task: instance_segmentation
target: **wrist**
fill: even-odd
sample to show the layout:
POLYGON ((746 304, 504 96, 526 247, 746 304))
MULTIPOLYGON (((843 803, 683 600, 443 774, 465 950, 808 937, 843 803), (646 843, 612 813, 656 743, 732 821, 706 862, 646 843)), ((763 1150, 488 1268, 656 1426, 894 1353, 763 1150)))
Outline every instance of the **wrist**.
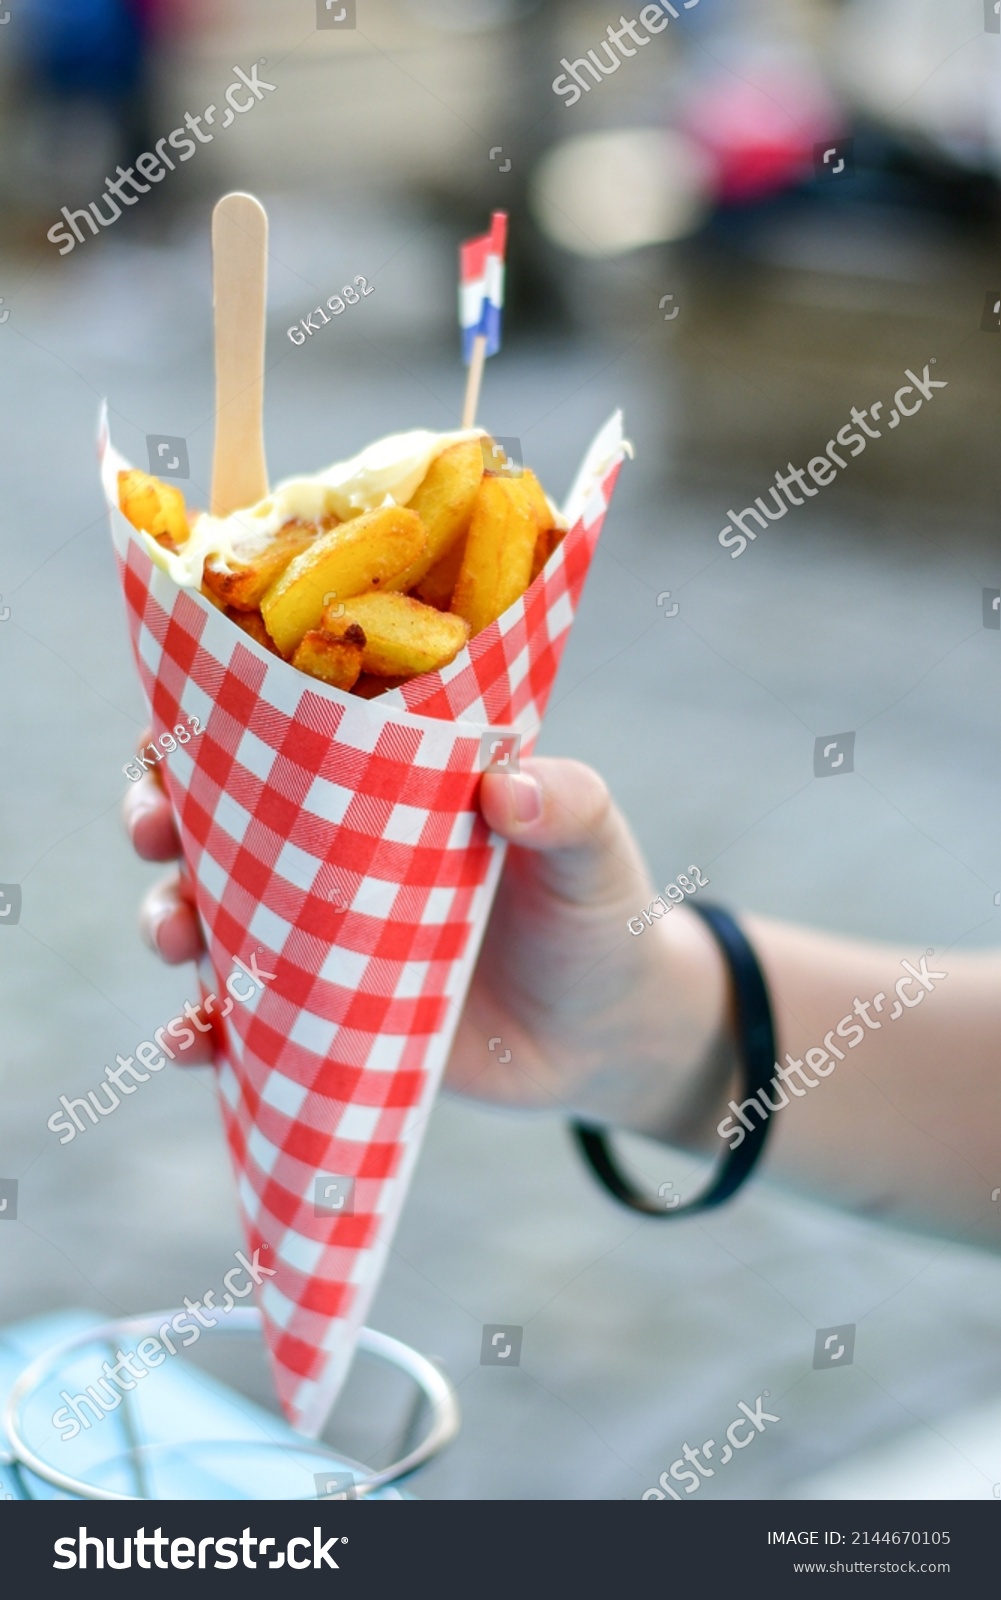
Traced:
MULTIPOLYGON (((769 988, 756 952, 736 918, 723 907, 703 902, 689 909, 709 928, 725 965, 729 1003, 727 1011, 693 1007, 690 1013, 706 1023, 713 1016, 732 1015, 731 1029, 717 1028, 718 1050, 710 1044, 708 1055, 703 1055, 699 1077, 680 1087, 668 1116, 664 1132, 675 1141, 699 1144, 705 1139, 710 1108, 718 1109, 717 1087, 733 1081, 728 1055, 738 1055, 742 1082, 751 1099, 761 1096, 773 1070, 777 1048, 769 988), (733 1051, 726 1049, 726 1030, 734 1037, 733 1051)), ((621 1204, 646 1216, 683 1215, 715 1208, 731 1198, 754 1170, 766 1145, 770 1124, 765 1114, 746 1138, 742 1130, 722 1161, 715 1162, 708 1183, 679 1210, 665 1210, 622 1171, 603 1132, 577 1124, 572 1131, 585 1160, 603 1187, 621 1204)), ((697 961, 689 975, 712 984, 712 969, 707 961, 697 961)), ((717 1132, 723 1135, 730 1119, 719 1122, 717 1132)), ((674 977, 683 977, 678 959, 674 964, 674 977)), ((689 955, 698 951, 697 943, 689 945, 689 955)))
POLYGON ((679 906, 677 913, 652 924, 637 943, 633 981, 591 1031, 573 1113, 585 1122, 608 1125, 695 1151, 714 1151, 718 1142, 716 1127, 740 1079, 734 1044, 728 969, 714 936, 698 916, 679 906))
POLYGON ((679 906, 679 915, 654 924, 660 959, 660 1052, 651 1059, 659 1062, 659 1098, 648 1106, 643 1126, 636 1130, 680 1148, 715 1153, 718 1146, 717 1126, 740 1083, 742 1070, 737 1056, 729 969, 716 938, 699 916, 679 906))

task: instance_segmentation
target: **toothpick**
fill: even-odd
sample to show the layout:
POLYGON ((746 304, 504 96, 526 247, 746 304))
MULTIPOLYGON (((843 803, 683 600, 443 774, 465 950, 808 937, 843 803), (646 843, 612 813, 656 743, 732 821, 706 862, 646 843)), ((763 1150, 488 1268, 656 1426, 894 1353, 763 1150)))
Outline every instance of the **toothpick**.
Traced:
POLYGON ((486 358, 487 336, 480 334, 475 337, 469 370, 461 425, 463 429, 472 429, 475 425, 486 358))

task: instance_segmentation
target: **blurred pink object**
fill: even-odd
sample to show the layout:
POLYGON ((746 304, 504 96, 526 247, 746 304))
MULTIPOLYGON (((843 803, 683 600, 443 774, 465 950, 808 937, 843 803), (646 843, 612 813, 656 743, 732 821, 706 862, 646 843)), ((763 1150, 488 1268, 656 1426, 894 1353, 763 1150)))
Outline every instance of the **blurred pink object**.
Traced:
POLYGON ((706 77, 693 91, 683 111, 679 126, 705 149, 716 164, 719 199, 732 202, 760 199, 782 191, 812 172, 814 145, 845 131, 846 117, 826 84, 808 68, 798 63, 741 63, 706 77))

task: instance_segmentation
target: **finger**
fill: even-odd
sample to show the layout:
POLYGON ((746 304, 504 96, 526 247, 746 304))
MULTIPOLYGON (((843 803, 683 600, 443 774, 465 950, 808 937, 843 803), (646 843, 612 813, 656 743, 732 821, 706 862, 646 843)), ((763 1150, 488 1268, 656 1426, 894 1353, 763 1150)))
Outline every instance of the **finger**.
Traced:
POLYGON ((168 964, 174 965, 198 959, 204 947, 196 911, 176 874, 161 881, 146 895, 140 910, 140 930, 149 947, 168 964))
POLYGON ((187 1014, 189 1022, 193 1012, 201 1026, 190 1027, 186 1030, 195 1035, 194 1040, 187 1044, 183 1042, 183 1037, 170 1036, 173 1041, 171 1047, 174 1054, 174 1065, 182 1067, 192 1067, 211 1063, 214 1057, 214 1024, 216 1019, 211 1016, 207 1017, 202 1004, 191 1005, 191 1012, 187 1014))
POLYGON ((169 801, 157 777, 152 773, 144 773, 143 777, 129 789, 123 799, 122 817, 133 847, 142 859, 150 861, 168 861, 176 858, 182 853, 169 801))
MULTIPOLYGON (((146 727, 136 745, 136 754, 141 757, 148 745, 155 749, 152 739, 152 728, 146 727)), ((159 765, 149 765, 142 768, 144 775, 150 775, 156 784, 162 787, 159 765)), ((158 752, 155 760, 159 763, 160 756, 158 752)))
POLYGON ((480 803, 484 819, 494 831, 522 849, 540 853, 533 872, 553 892, 572 902, 613 903, 632 896, 647 883, 647 874, 629 829, 613 804, 606 785, 597 772, 582 763, 566 759, 536 758, 524 761, 519 773, 486 772, 481 782, 480 803))

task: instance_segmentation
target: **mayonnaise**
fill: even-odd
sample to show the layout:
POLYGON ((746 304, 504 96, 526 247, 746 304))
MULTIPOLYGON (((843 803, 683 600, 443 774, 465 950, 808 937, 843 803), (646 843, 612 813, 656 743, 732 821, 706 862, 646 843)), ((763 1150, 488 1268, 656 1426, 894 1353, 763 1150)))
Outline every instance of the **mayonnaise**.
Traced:
POLYGON ((207 559, 228 570, 230 562, 245 563, 264 550, 281 527, 294 518, 309 523, 329 515, 344 521, 388 504, 406 505, 412 498, 437 456, 454 444, 487 436, 482 428, 441 433, 419 430, 388 436, 372 444, 348 461, 335 464, 314 476, 286 479, 258 504, 220 519, 204 512, 194 522, 190 536, 178 553, 169 552, 146 533, 140 534, 152 559, 181 587, 199 588, 207 559))

